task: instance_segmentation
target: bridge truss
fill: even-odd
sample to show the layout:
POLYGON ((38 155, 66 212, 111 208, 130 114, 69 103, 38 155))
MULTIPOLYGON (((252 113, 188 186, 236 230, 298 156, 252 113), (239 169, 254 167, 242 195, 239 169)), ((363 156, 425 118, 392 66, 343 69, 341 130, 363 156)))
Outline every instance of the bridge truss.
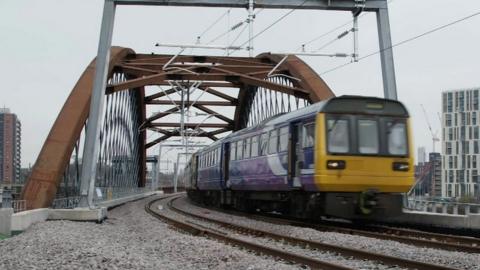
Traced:
MULTIPOLYGON (((145 186, 145 161, 147 149, 172 137, 178 137, 186 134, 190 137, 205 137, 215 141, 219 135, 244 128, 277 114, 290 111, 333 96, 333 92, 315 72, 296 56, 289 56, 282 62, 284 55, 262 54, 254 58, 209 56, 136 54, 131 49, 112 47, 107 82, 104 92, 105 105, 101 113, 101 130, 97 143, 99 150, 95 163, 95 189, 101 189, 103 195, 119 190, 145 186), (167 116, 194 108, 218 120, 217 122, 183 123, 164 120, 167 116), (159 106, 170 107, 146 117, 147 108, 159 106), (161 135, 150 141, 146 141, 146 130, 157 132, 161 135), (190 99, 188 94, 194 91, 201 92, 196 99, 190 99), (146 86, 157 91, 145 96, 146 86), (225 116, 226 109, 234 112, 232 118, 225 116), (224 93, 235 88, 238 96, 224 93)), ((96 61, 93 61, 87 68, 72 91, 53 126, 32 171, 23 193, 28 208, 49 207, 55 198, 80 196, 81 186, 82 165, 85 155, 86 132, 89 128, 92 87, 96 61)))

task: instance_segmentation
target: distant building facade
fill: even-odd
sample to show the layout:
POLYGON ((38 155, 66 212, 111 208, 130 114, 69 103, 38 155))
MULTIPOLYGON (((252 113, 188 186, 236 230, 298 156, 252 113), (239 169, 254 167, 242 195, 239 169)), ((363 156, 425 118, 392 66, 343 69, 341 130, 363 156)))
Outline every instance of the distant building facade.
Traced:
POLYGON ((3 107, 0 111, 0 186, 10 186, 18 182, 20 178, 21 162, 21 124, 17 116, 9 111, 11 110, 3 107))
POLYGON ((418 165, 422 164, 426 162, 426 151, 425 147, 419 147, 417 150, 417 155, 418 165))
POLYGON ((429 161, 419 162, 415 167, 415 171, 416 185, 412 191, 414 196, 442 197, 442 158, 440 153, 429 153, 429 161))
POLYGON ((441 197, 442 195, 442 157, 440 153, 429 153, 430 172, 428 177, 430 181, 429 185, 429 192, 430 196, 435 197, 441 197))
POLYGON ((479 142, 479 118, 480 114, 479 103, 479 96, 480 88, 467 89, 446 91, 442 93, 442 149, 443 155, 442 182, 442 196, 447 197, 480 196, 478 171, 480 159, 479 142))

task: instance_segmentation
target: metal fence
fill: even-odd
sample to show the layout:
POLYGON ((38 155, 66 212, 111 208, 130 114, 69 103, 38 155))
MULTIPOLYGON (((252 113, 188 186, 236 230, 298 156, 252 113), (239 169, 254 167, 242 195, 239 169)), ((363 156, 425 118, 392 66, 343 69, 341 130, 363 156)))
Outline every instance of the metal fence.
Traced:
POLYGON ((80 197, 78 196, 74 196, 72 197, 68 197, 55 199, 52 204, 51 208, 58 209, 72 209, 78 206, 79 200, 80 202, 80 197))
POLYGON ((12 208, 14 209, 14 213, 16 213, 21 212, 26 210, 26 200, 12 200, 12 208))
POLYGON ((409 198, 407 201, 406 208, 412 210, 430 213, 438 213, 455 215, 459 215, 480 214, 480 204, 468 203, 449 202, 433 201, 426 200, 420 199, 409 198))
MULTIPOLYGON (((94 202, 96 204, 106 201, 112 200, 139 194, 144 193, 151 191, 150 187, 141 188, 115 187, 96 187, 95 191, 94 202)), ((51 208, 58 209, 72 209, 78 206, 80 200, 80 196, 74 196, 70 197, 60 198, 55 199, 52 204, 51 208)))
POLYGON ((94 202, 97 203, 116 199, 130 196, 138 194, 145 193, 152 190, 150 187, 137 188, 125 187, 97 187, 95 191, 97 191, 95 193, 94 202))

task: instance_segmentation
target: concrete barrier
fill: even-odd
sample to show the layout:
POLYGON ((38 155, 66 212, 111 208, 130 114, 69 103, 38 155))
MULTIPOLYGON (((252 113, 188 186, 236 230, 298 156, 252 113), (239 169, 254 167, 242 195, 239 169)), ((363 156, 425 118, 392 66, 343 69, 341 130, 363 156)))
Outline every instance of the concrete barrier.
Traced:
POLYGON ((12 216, 11 223, 11 228, 12 232, 20 232, 25 230, 33 224, 37 222, 42 222, 47 220, 49 215, 49 209, 47 208, 39 208, 41 209, 37 209, 25 211, 13 214, 12 216))
POLYGON ((7 235, 10 235, 10 231, 18 233, 23 231, 30 227, 33 224, 37 222, 42 222, 48 220, 60 220, 83 221, 94 221, 99 222, 103 220, 107 217, 107 209, 123 204, 148 197, 154 195, 163 194, 163 192, 155 192, 148 192, 129 196, 112 200, 101 202, 97 204, 99 207, 95 209, 84 208, 64 209, 52 209, 46 208, 24 211, 13 214, 13 209, 9 208, 5 210, 11 210, 11 212, 1 210, 0 215, 0 233, 7 235), (7 233, 2 233, 3 229, 7 233))
POLYGON ((163 194, 163 191, 153 191, 149 192, 138 194, 128 196, 111 200, 100 202, 96 204, 100 207, 105 207, 109 209, 123 204, 141 199, 145 198, 150 196, 163 194))
POLYGON ((106 218, 107 214, 107 207, 101 207, 94 209, 85 208, 63 209, 49 209, 49 213, 48 220, 60 220, 81 221, 90 221, 101 222, 106 218))
POLYGON ((11 234, 11 223, 13 211, 13 208, 0 208, 0 234, 7 236, 10 236, 11 234))

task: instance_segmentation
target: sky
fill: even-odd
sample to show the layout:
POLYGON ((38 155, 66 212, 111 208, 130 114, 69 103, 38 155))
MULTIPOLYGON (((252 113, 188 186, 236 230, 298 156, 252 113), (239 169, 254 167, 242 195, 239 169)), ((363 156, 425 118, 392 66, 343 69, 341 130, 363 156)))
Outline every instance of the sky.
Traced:
MULTIPOLYGON (((0 0, 0 106, 10 108, 22 121, 22 166, 33 164, 59 111, 71 90, 89 62, 96 56, 104 1, 96 0, 71 1, 57 0, 0 0)), ((406 105, 412 116, 415 148, 424 146, 431 152, 432 143, 426 120, 421 108, 422 103, 425 107, 434 132, 440 131, 440 121, 436 113, 441 111, 441 92, 445 90, 480 87, 480 15, 472 18, 393 49, 399 100, 406 105)), ((193 43, 200 34, 227 10, 219 8, 145 7, 128 6, 117 8, 113 39, 113 45, 129 47, 140 53, 177 53, 175 49, 155 48, 154 43, 193 43)), ((391 33, 394 44, 423 33, 434 28, 480 11, 480 0, 456 0, 394 0, 389 3, 391 33)), ((351 20, 351 14, 345 12, 296 10, 254 40, 255 54, 266 52, 294 52, 301 44, 351 20)), ((314 70, 320 74, 336 95, 352 94, 383 97, 383 92, 380 59, 377 55, 328 73, 327 71, 350 60, 319 57, 302 57, 314 70)), ((359 49, 360 57, 379 50, 375 14, 366 14, 359 19, 359 49)), ((228 27, 246 18, 247 12, 243 9, 234 9, 210 30, 201 37, 203 44, 225 32, 228 27)), ((289 10, 263 10, 257 15, 254 26, 256 34, 289 10)), ((352 42, 351 35, 323 49, 321 53, 352 53, 352 42)), ((352 26, 348 25, 307 46, 307 50, 316 50, 352 26)), ((215 46, 230 44, 239 30, 214 42, 215 46)), ((247 40, 246 30, 235 45, 242 43, 247 40)), ((218 52, 197 50, 193 54, 213 54, 218 52)), ((247 56, 247 52, 240 52, 234 55, 247 56)))

